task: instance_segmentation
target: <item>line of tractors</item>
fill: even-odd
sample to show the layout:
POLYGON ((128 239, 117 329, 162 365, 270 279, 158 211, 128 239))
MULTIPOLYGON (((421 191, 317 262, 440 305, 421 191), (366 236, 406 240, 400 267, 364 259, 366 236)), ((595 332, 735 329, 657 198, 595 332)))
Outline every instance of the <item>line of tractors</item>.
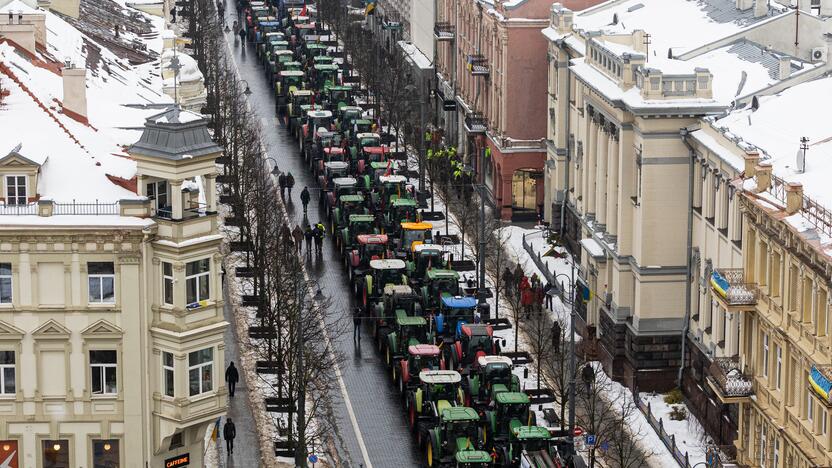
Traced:
POLYGON ((534 404, 552 401, 545 395, 523 391, 519 375, 514 372, 520 353, 501 352, 501 341, 494 336, 495 329, 510 327, 507 321, 488 320, 488 311, 472 296, 476 291, 461 283, 458 270, 432 232, 433 224, 424 221, 416 191, 405 174, 405 164, 392 136, 382 133, 363 99, 366 95, 354 70, 350 67, 334 34, 324 25, 315 21, 313 7, 285 8, 281 11, 264 2, 246 2, 244 25, 269 82, 273 84, 277 115, 298 143, 302 156, 321 187, 320 203, 327 214, 327 228, 340 256, 358 305, 355 313, 369 321, 373 339, 402 403, 406 419, 428 467, 445 466, 468 467, 562 466, 558 438, 546 427, 538 425, 534 404))

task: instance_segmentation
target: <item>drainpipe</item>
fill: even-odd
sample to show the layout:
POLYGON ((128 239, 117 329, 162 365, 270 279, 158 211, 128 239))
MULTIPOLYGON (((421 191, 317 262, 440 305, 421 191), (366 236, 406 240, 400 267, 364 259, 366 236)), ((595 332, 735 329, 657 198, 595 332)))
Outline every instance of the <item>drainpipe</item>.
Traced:
POLYGON ((688 213, 687 220, 686 263, 686 281, 685 314, 682 337, 681 338, 681 360, 678 372, 677 380, 678 387, 682 389, 682 380, 685 363, 687 334, 689 330, 689 324, 691 313, 691 306, 690 302, 692 273, 692 261, 691 257, 692 249, 692 231, 693 211, 692 207, 694 175, 694 149, 688 141, 688 136, 691 131, 687 128, 681 128, 680 133, 682 141, 689 149, 688 200, 687 209, 688 213))

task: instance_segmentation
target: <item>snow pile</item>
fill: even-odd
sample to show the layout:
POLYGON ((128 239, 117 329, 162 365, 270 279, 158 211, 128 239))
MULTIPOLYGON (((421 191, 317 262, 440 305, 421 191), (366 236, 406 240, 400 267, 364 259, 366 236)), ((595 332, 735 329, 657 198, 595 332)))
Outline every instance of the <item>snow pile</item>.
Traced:
POLYGON ((703 439, 707 436, 704 429, 684 403, 671 405, 665 402, 663 394, 643 393, 639 395, 645 405, 650 404, 650 409, 656 420, 662 419, 662 427, 668 436, 673 435, 678 449, 682 454, 688 453, 690 465, 705 462, 707 446, 703 439), (688 413, 685 420, 674 420, 669 416, 675 407, 681 407, 688 413))

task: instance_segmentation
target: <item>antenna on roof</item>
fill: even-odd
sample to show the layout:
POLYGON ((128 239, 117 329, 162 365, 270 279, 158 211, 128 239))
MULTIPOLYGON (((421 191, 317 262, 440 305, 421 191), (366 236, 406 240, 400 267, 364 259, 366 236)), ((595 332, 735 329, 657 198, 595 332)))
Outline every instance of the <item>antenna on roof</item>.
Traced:
POLYGON ((800 138, 800 147, 797 153, 796 157, 797 169, 797 173, 804 173, 806 165, 806 154, 808 150, 808 144, 809 140, 806 136, 800 138))
POLYGON ((758 98, 756 95, 752 97, 752 99, 751 106, 753 111, 757 111, 759 109, 760 105, 760 103, 758 98))

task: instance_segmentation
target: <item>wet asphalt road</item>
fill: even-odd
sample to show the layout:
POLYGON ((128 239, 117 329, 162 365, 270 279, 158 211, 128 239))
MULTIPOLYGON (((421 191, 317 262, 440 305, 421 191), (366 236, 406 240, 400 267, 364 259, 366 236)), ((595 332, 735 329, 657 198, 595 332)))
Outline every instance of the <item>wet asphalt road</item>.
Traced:
MULTIPOLYGON (((323 292, 331 301, 332 318, 343 322, 340 327, 346 331, 342 336, 334 337, 334 346, 347 356, 342 369, 343 380, 370 462, 374 468, 419 467, 421 458, 408 430, 399 398, 394 392, 389 375, 366 330, 360 345, 354 345, 350 312, 354 304, 348 289, 349 281, 331 241, 327 239, 324 243, 323 256, 307 258, 307 266, 311 275, 319 281, 323 292)), ((298 196, 305 185, 312 193, 308 216, 309 223, 327 220, 324 211, 319 209, 317 184, 300 154, 296 141, 279 122, 275 115, 275 102, 273 93, 253 48, 249 45, 244 52, 239 43, 235 44, 231 32, 225 35, 229 42, 241 77, 246 80, 252 92, 249 100, 261 124, 264 142, 268 156, 277 161, 279 169, 284 172, 290 171, 296 180, 292 201, 289 205, 289 217, 297 223, 303 222, 303 211, 298 196)), ((338 391, 335 396, 335 409, 340 435, 340 450, 344 465, 356 468, 365 463, 343 396, 338 391)), ((232 10, 227 12, 229 23, 234 21, 232 10)))

